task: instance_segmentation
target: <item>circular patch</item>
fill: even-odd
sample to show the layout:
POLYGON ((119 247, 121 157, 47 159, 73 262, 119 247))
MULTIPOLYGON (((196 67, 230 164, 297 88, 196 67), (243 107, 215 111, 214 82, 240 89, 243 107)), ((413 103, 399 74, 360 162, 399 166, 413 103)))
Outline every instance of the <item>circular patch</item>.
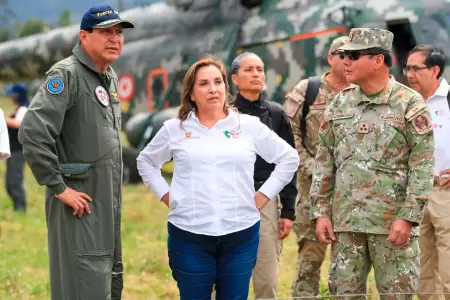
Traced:
POLYGON ((50 94, 58 94, 62 92, 64 88, 64 83, 61 78, 57 77, 52 77, 54 78, 50 78, 47 82, 47 86, 46 84, 47 89, 50 94))
POLYGON ((134 79, 131 75, 127 74, 124 74, 119 78, 118 83, 118 90, 119 96, 121 101, 130 101, 134 93, 134 79))
POLYGON ((109 105, 109 99, 110 101, 109 95, 105 89, 101 86, 97 86, 95 90, 95 93, 98 100, 102 105, 107 106, 109 105))

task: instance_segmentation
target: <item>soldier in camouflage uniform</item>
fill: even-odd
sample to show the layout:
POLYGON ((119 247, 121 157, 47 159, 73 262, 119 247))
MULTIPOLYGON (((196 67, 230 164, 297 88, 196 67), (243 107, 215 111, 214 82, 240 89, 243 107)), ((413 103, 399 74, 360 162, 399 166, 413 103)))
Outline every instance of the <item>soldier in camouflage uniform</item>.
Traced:
MULTIPOLYGON (((418 227, 423 217, 424 206, 430 197, 433 185, 434 143, 431 118, 425 101, 417 92, 397 82, 388 72, 393 60, 390 54, 394 34, 386 30, 365 28, 357 28, 350 31, 348 44, 341 47, 347 81, 357 85, 345 89, 339 93, 325 111, 324 120, 319 129, 319 142, 310 193, 311 207, 310 216, 316 223, 316 234, 320 242, 331 245, 331 263, 329 271, 329 284, 330 294, 366 294, 366 283, 369 271, 373 266, 378 291, 383 299, 411 299, 418 287, 419 269, 418 227)), ((345 299, 365 299, 365 296, 346 296, 345 299)))
POLYGON ((299 190, 299 196, 296 208, 296 217, 293 228, 297 236, 298 248, 297 273, 292 285, 292 297, 318 296, 320 289, 320 269, 324 259, 327 246, 319 243, 315 235, 315 229, 309 218, 310 203, 308 197, 311 184, 314 159, 318 142, 317 133, 322 120, 325 108, 330 104, 337 93, 348 85, 345 78, 343 62, 340 58, 337 49, 349 41, 347 35, 335 39, 329 48, 328 61, 330 65, 330 71, 322 75, 320 81, 319 91, 306 116, 302 116, 302 112, 305 101, 305 95, 309 80, 307 79, 301 80, 285 98, 285 110, 291 122, 297 150, 302 163, 299 168, 297 179, 297 186, 299 190), (303 135, 300 123, 302 117, 306 117, 306 131, 303 135))

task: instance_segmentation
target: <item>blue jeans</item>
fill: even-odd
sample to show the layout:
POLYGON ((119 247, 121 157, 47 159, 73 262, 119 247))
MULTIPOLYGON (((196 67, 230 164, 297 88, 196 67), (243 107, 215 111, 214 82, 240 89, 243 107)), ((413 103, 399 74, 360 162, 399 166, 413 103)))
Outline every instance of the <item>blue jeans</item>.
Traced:
POLYGON ((220 236, 214 236, 200 235, 182 230, 168 222, 168 247, 169 263, 173 277, 177 282, 181 300, 207 300, 211 299, 212 288, 215 283, 216 300, 243 300, 248 298, 249 284, 253 269, 256 263, 259 240, 260 221, 249 228, 238 232, 220 236))

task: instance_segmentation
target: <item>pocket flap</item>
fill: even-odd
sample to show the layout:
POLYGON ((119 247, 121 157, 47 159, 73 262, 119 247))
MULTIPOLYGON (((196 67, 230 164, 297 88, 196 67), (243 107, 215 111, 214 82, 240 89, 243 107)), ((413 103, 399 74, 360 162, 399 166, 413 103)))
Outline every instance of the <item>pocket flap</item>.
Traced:
POLYGON ((90 168, 91 164, 87 163, 68 163, 64 164, 60 164, 59 168, 62 173, 64 177, 83 179, 88 177, 88 173, 87 172, 90 168))

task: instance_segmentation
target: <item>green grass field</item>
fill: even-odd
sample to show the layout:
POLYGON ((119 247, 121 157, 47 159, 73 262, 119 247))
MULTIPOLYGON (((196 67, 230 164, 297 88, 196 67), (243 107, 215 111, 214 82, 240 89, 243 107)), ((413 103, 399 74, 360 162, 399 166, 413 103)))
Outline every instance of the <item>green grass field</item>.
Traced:
MULTIPOLYGON (((13 213, 11 201, 5 191, 4 184, 5 162, 0 160, 0 225, 1 229, 0 242, 0 299, 8 300, 29 299, 37 300, 50 299, 47 248, 47 232, 44 211, 44 187, 39 186, 28 168, 26 169, 25 180, 28 199, 28 210, 26 215, 17 214, 13 213)), ((123 250, 125 274, 124 300, 139 299, 178 299, 178 294, 176 284, 172 278, 168 264, 166 245, 167 232, 166 228, 168 209, 156 200, 154 196, 143 184, 131 186, 125 186, 123 190, 123 211, 122 224, 123 250)), ((294 232, 284 242, 280 264, 279 289, 279 299, 290 299, 290 287, 295 274, 297 250, 294 232)), ((329 262, 328 257, 322 267, 322 284, 325 291, 329 262)), ((13 108, 5 98, 0 98, 0 106, 7 115, 13 108)), ((372 275, 369 281, 369 293, 376 293, 372 275)))

